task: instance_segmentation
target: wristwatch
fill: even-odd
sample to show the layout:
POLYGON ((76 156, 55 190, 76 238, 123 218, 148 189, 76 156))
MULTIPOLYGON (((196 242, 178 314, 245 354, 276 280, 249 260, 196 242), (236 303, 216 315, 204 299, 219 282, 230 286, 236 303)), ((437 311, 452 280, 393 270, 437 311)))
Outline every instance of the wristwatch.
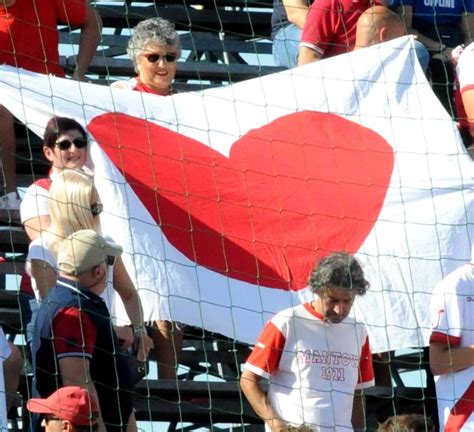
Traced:
POLYGON ((440 53, 444 51, 444 49, 445 51, 447 47, 444 43, 440 43, 439 51, 440 53))

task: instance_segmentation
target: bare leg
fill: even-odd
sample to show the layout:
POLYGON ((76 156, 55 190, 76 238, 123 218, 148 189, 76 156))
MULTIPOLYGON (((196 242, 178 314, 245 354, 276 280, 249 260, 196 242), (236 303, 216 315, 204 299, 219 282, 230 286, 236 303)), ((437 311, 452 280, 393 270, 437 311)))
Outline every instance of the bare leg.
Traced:
POLYGON ((154 327, 152 329, 152 337, 158 365, 158 378, 163 379, 175 379, 179 355, 182 347, 183 336, 183 332, 177 328, 174 322, 168 321, 157 320, 154 327))
POLYGON ((0 163, 3 173, 3 178, 1 178, 1 185, 5 187, 4 193, 16 192, 16 146, 13 123, 13 117, 9 111, 4 106, 0 105, 0 163))
POLYGON ((129 419, 127 427, 127 432, 136 432, 138 431, 136 417, 134 412, 132 412, 129 418, 129 419))
POLYGON ((12 342, 8 342, 11 350, 11 354, 4 362, 4 376, 6 396, 7 408, 9 411, 13 405, 18 387, 21 373, 23 365, 23 358, 19 349, 12 342))

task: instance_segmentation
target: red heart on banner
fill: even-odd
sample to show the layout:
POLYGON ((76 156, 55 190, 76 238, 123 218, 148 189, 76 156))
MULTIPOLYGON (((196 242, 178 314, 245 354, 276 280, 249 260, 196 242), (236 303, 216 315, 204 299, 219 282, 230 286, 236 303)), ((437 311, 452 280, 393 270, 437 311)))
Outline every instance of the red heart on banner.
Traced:
POLYGON ((94 118, 87 126, 97 141, 126 179, 171 243, 187 257, 198 264, 235 279, 268 287, 297 290, 305 287, 315 261, 333 251, 357 252, 372 228, 382 207, 393 169, 394 157, 392 149, 384 139, 373 131, 336 115, 317 112, 299 112, 281 117, 259 129, 251 130, 233 144, 229 158, 193 139, 142 119, 119 113, 109 113, 94 118))

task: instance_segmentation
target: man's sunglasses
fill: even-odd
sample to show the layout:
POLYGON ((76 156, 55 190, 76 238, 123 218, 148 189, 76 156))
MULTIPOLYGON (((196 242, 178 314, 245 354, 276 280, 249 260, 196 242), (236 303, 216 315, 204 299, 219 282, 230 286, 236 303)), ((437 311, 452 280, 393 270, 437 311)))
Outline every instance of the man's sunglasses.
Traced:
POLYGON ((93 216, 98 216, 102 213, 103 209, 103 204, 101 203, 96 203, 91 205, 90 210, 93 216))
POLYGON ((166 63, 172 63, 176 61, 178 57, 179 56, 175 53, 167 53, 163 55, 157 54, 146 54, 145 56, 148 61, 148 62, 153 64, 158 62, 162 60, 166 63))
POLYGON ((89 141, 83 138, 76 138, 72 140, 66 139, 55 143, 55 146, 59 148, 60 150, 65 151, 70 149, 72 145, 73 144, 74 144, 76 148, 83 148, 87 147, 89 141))

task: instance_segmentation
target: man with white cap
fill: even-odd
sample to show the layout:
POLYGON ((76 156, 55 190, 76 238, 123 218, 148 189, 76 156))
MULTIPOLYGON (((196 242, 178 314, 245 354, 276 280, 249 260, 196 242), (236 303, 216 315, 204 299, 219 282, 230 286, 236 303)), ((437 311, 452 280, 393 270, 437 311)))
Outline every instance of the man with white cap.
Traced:
POLYGON ((87 390, 77 386, 67 386, 59 389, 48 397, 44 399, 38 398, 32 398, 27 403, 27 407, 30 412, 44 415, 41 424, 47 432, 65 431, 68 432, 76 432, 97 431, 99 426, 97 420, 99 413, 98 403, 95 398, 91 396, 87 390))
POLYGON ((124 357, 120 355, 119 342, 111 324, 109 312, 100 295, 106 287, 108 267, 116 257, 120 256, 122 250, 120 246, 108 242, 93 230, 80 230, 67 237, 60 245, 58 251, 59 276, 56 285, 42 303, 38 313, 32 345, 36 389, 41 397, 47 397, 61 387, 73 385, 82 387, 88 390, 92 397, 96 397, 99 404, 99 431, 126 431, 129 422, 133 430, 135 418, 132 412, 132 395, 133 384, 130 379, 131 374, 124 357))
POLYGON ((430 307, 432 319, 432 331, 430 339, 430 366, 435 378, 439 416, 440 431, 465 432, 474 430, 474 262, 462 266, 449 274, 435 287, 430 307))

